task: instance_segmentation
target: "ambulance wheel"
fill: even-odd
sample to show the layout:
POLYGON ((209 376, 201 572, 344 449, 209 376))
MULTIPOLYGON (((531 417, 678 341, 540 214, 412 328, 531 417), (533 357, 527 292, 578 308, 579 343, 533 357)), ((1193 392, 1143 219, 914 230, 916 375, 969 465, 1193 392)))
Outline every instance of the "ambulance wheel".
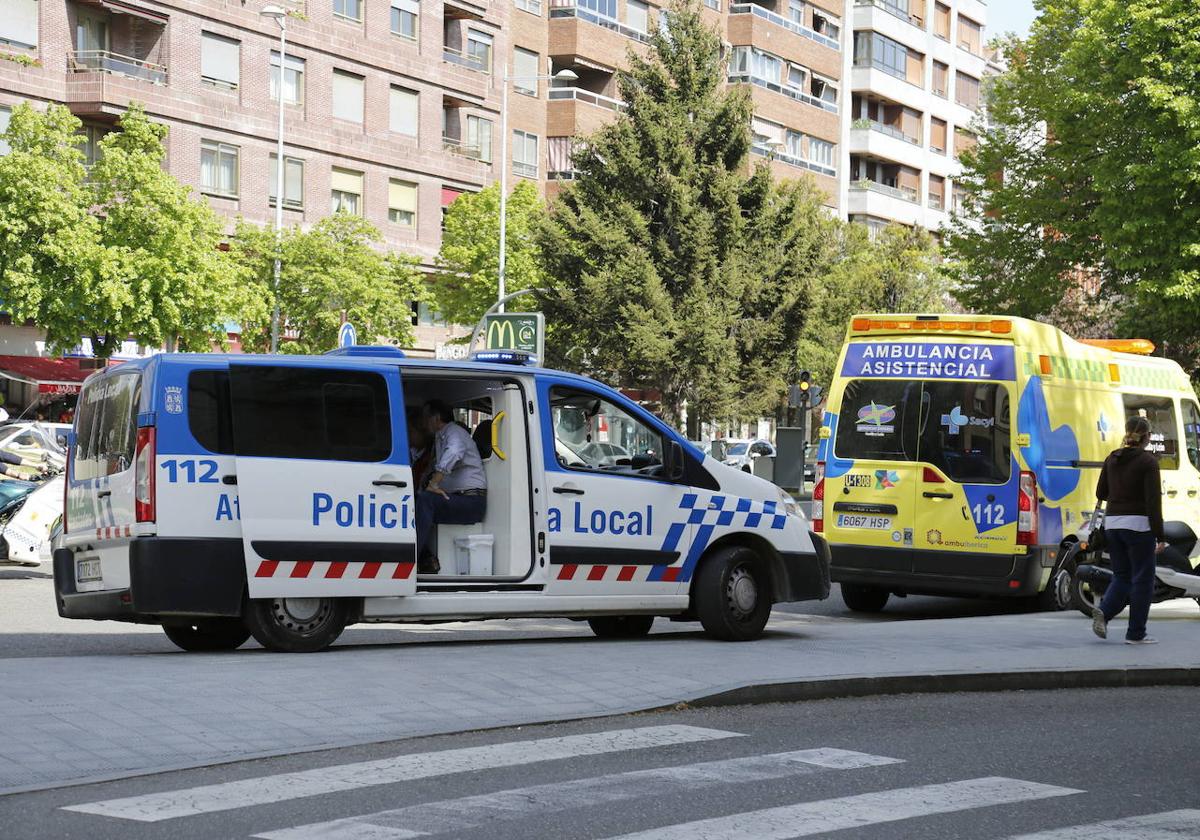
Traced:
POLYGON ((854 612, 873 613, 879 613, 883 611, 890 597, 889 590, 866 585, 840 583, 842 600, 847 608, 854 612))
POLYGON ((753 550, 743 547, 736 546, 719 550, 702 562, 693 589, 693 603, 694 609, 706 633, 711 637, 726 641, 748 641, 760 636, 769 618, 772 605, 769 576, 764 562, 753 550))
POLYGON ((270 598, 249 600, 244 611, 245 626, 257 641, 269 650, 280 652, 313 652, 325 649, 339 637, 349 619, 349 601, 345 599, 319 598, 270 598))
POLYGON ((602 616, 588 619, 588 623, 595 635, 600 638, 617 639, 625 639, 640 638, 648 635, 654 621, 654 616, 644 615, 631 615, 629 616, 602 616))
POLYGON ((161 627, 167 636, 177 647, 190 652, 204 652, 231 651, 241 646, 251 635, 238 618, 208 618, 182 624, 165 624, 161 627))

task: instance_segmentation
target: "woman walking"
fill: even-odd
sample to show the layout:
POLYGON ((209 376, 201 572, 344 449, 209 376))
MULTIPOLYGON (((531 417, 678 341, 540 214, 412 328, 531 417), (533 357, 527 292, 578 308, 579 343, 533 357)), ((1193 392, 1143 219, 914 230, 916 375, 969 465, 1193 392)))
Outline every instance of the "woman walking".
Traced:
POLYGON ((1113 571, 1113 578, 1098 608, 1093 610, 1093 631, 1101 638, 1107 638, 1107 623, 1129 605, 1129 621, 1126 634, 1126 644, 1152 644, 1157 641, 1146 634, 1146 627, 1155 579, 1155 554, 1165 548, 1163 527, 1160 471, 1157 458, 1146 449, 1152 429, 1146 417, 1136 416, 1128 419, 1122 448, 1111 453, 1105 460, 1097 486, 1097 499, 1108 503, 1104 524, 1106 540, 1113 571))

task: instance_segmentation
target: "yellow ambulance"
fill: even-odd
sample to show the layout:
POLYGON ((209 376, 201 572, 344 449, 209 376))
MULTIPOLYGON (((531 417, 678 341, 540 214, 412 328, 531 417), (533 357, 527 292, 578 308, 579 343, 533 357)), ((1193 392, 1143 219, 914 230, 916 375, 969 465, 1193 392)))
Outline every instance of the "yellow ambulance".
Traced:
MULTIPOLYGON (((1018 318, 971 315, 861 315, 853 318, 839 359, 821 429, 813 507, 814 530, 824 534, 832 546, 832 574, 851 610, 881 611, 892 594, 1038 596, 1044 609, 1068 608, 1075 537, 1093 515, 1098 471, 1106 455, 1120 445, 1127 417, 1145 415, 1153 426, 1151 447, 1161 460, 1165 520, 1200 531, 1200 408, 1188 377, 1176 362, 1148 355, 1155 349, 1149 341, 1077 341, 1051 326, 1018 318)), ((1190 564, 1198 563, 1193 539, 1190 564)))

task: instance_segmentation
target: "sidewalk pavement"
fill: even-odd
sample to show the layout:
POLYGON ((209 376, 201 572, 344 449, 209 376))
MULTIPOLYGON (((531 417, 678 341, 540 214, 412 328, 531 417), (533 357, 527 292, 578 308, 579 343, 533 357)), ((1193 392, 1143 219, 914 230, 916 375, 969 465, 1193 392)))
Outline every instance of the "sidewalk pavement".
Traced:
MULTIPOLYGON (((1104 670, 1115 684, 1129 671, 1176 668, 1174 680, 1200 678, 1200 611, 1192 601, 1157 607, 1151 623, 1159 645, 1140 647, 1123 645, 1124 620, 1114 622, 1108 643, 1096 639, 1082 615, 1065 613, 878 623, 777 613, 764 640, 736 645, 707 640, 690 625, 657 621, 655 634, 643 640, 615 641, 547 633, 544 638, 489 641, 455 641, 453 635, 413 644, 337 647, 318 655, 289 655, 250 650, 227 654, 162 653, 0 659, 0 794, 280 754, 427 735, 646 710, 731 692, 736 700, 757 699, 743 690, 748 686, 769 686, 760 699, 784 696, 769 687, 797 683, 811 688, 837 681, 919 676, 918 682, 891 681, 889 691, 914 691, 954 675, 956 688, 988 688, 960 681, 966 676, 1016 672, 1079 673, 1104 670)), ((829 694, 856 693, 852 683, 836 682, 829 694)))

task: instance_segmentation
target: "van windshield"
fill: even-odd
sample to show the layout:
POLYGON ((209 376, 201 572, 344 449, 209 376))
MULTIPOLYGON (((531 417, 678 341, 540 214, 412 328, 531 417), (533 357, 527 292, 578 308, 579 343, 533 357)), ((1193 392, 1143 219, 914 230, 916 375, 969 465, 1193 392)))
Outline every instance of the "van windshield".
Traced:
POLYGON ((978 382, 859 379, 846 383, 834 449, 839 458, 928 463, 959 483, 1006 483, 1011 472, 1011 413, 1008 388, 995 382, 978 382))

